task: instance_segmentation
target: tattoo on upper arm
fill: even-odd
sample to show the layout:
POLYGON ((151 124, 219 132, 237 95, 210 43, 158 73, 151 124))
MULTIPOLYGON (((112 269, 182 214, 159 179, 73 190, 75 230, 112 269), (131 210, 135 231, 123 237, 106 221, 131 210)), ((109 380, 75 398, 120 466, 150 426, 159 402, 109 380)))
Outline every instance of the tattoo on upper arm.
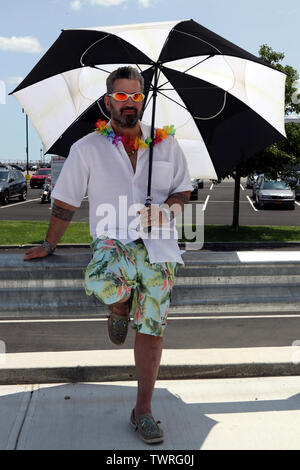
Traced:
POLYGON ((55 217, 64 221, 71 221, 75 211, 69 209, 63 208, 62 207, 57 205, 54 203, 52 210, 52 215, 55 217))

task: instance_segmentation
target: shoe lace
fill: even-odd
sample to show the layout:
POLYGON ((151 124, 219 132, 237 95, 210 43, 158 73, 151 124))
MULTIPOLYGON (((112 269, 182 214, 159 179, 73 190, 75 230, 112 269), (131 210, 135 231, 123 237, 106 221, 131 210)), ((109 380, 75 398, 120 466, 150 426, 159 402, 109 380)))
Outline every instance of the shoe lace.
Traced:
MULTIPOLYGON (((161 423, 161 421, 155 421, 153 418, 149 416, 146 416, 140 419, 140 425, 143 429, 145 433, 150 434, 154 431, 156 430, 157 425, 161 423), (155 426, 156 423, 156 428, 155 426)), ((138 429, 138 426, 136 424, 135 431, 139 430, 138 429)))

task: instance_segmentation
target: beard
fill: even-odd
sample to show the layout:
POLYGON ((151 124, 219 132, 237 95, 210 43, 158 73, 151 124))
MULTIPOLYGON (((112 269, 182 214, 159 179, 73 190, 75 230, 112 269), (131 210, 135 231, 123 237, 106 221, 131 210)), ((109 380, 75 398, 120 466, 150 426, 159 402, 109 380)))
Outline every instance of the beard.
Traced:
POLYGON ((118 126, 122 128, 131 128, 135 127, 135 126, 140 119, 142 115, 142 109, 140 112, 135 108, 128 106, 121 109, 120 110, 116 109, 111 101, 110 111, 111 117, 118 126), (135 111, 131 114, 124 114, 125 110, 130 110, 135 111))

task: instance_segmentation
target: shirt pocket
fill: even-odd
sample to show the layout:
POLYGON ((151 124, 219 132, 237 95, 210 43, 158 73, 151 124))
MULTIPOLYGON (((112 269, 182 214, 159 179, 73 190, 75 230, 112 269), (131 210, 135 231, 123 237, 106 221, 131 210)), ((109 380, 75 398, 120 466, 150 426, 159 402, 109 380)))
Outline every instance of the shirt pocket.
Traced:
POLYGON ((168 193, 169 189, 170 189, 173 176, 173 166, 171 162, 163 161, 153 161, 152 166, 152 186, 157 190, 164 193, 168 193))

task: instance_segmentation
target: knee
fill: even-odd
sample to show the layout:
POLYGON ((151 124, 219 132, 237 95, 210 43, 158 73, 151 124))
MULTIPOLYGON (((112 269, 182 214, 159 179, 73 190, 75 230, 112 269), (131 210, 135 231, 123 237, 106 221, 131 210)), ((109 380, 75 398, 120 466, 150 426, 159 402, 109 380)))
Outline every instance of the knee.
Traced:
POLYGON ((163 341, 163 337, 145 333, 137 332, 136 333, 136 339, 138 342, 146 344, 153 348, 153 349, 162 347, 161 346, 163 341))

